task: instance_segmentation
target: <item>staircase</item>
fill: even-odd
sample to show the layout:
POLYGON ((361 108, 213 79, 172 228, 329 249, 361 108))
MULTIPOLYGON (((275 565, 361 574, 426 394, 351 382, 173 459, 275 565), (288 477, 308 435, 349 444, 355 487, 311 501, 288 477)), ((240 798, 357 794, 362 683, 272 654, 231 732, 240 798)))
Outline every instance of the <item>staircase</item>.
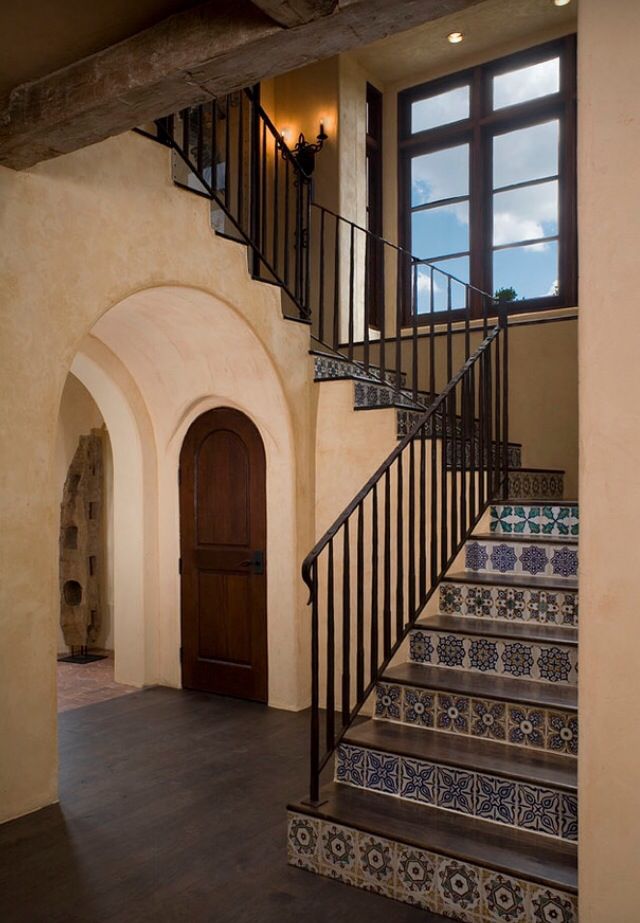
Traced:
POLYGON ((310 593, 312 690, 309 797, 289 806, 288 855, 290 864, 419 907, 444 918, 479 923, 577 923, 577 504, 563 500, 563 472, 523 466, 523 447, 509 440, 508 322, 506 312, 494 299, 312 201, 312 183, 261 107, 257 87, 169 116, 139 131, 172 149, 174 182, 211 200, 213 229, 246 245, 251 276, 280 287, 285 318, 309 324, 315 381, 353 381, 355 411, 395 410, 397 445, 310 552, 302 569, 310 593), (422 313, 420 328, 410 320, 422 313))
POLYGON ((558 473, 535 473, 553 482, 552 496, 513 498, 489 506, 487 529, 476 529, 439 585, 437 611, 417 620, 399 657, 380 674, 367 706, 343 736, 335 754, 334 779, 321 788, 317 804, 302 802, 289 806, 288 855, 292 865, 432 911, 449 919, 487 923, 574 923, 577 919, 577 628, 578 506, 557 498, 558 473))

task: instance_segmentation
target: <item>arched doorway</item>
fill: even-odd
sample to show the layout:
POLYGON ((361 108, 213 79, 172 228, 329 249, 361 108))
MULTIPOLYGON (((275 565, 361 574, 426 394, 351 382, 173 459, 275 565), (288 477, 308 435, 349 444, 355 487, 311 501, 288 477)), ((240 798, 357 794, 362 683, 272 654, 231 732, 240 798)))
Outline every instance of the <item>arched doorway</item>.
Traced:
POLYGON ((181 447, 179 476, 181 563, 181 647, 182 685, 187 688, 266 702, 268 697, 267 670, 266 501, 266 467, 264 446, 257 428, 247 416, 236 408, 220 407, 202 413, 191 425, 181 447))

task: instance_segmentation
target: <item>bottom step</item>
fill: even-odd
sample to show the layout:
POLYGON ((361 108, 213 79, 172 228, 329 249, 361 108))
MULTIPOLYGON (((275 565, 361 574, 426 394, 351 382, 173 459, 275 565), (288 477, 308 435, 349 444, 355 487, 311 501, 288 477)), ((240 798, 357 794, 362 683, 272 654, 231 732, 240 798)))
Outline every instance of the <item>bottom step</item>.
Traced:
POLYGON ((317 808, 300 803, 289 807, 288 856, 290 864, 467 923, 577 923, 577 852, 574 844, 544 841, 534 834, 505 830, 485 821, 453 815, 425 806, 390 802, 386 796, 354 789, 335 783, 324 787, 321 797, 326 800, 317 808))

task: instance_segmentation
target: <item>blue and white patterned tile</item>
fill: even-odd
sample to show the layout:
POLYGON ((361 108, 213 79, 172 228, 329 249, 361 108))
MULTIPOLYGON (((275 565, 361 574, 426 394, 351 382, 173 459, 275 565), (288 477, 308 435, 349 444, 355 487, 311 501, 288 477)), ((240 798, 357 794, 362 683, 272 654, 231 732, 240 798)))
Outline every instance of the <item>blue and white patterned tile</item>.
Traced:
POLYGON ((443 766, 437 766, 436 803, 440 807, 461 813, 472 815, 475 813, 476 799, 476 777, 475 773, 443 766))
POLYGON ((528 883, 492 870, 483 869, 481 876, 481 911, 483 923, 529 923, 528 912, 529 905, 528 894, 528 883))
POLYGON ((365 782, 365 750, 360 747, 346 744, 340 744, 337 751, 336 758, 336 781, 360 787, 364 786, 365 782))
POLYGON ((471 923, 478 923, 481 919, 481 902, 480 893, 481 871, 477 866, 460 862, 454 859, 441 857, 439 862, 437 875, 442 914, 455 920, 471 923))
POLYGON ((560 808, 561 834, 562 838, 574 841, 578 841, 578 803, 576 795, 565 793, 561 793, 560 798, 560 808))
POLYGON ((312 871, 316 871, 318 866, 318 859, 320 836, 320 820, 306 815, 288 812, 288 834, 287 847, 289 864, 312 871))
POLYGON ((400 685, 381 683, 376 688, 375 717, 389 720, 400 721, 402 717, 401 713, 402 701, 402 691, 400 685))
POLYGON ((400 788, 399 793, 402 798, 418 801, 427 804, 434 804, 436 795, 436 766, 425 761, 406 757, 402 757, 400 763, 400 788))
POLYGON ((435 720, 435 703, 436 699, 435 694, 428 691, 411 687, 404 687, 403 693, 402 716, 403 721, 408 724, 426 728, 430 728, 434 726, 435 720))
POLYGON ((554 684, 577 684, 577 652, 574 646, 546 643, 537 644, 519 640, 498 639, 464 634, 464 621, 459 632, 429 632, 422 629, 413 630, 410 635, 410 661, 432 665, 482 673, 486 675, 502 675, 517 678, 533 679, 554 684))
POLYGON ((518 787, 517 826, 556 837, 560 836, 560 793, 550 789, 544 789, 536 786, 521 784, 518 787))
POLYGON ((509 705, 508 710, 507 739, 509 743, 539 749, 545 749, 546 743, 546 727, 545 712, 541 709, 517 705, 509 705))
POLYGON ((367 750, 366 754, 365 767, 365 788, 397 795, 399 790, 399 771, 400 757, 382 752, 367 750))
POLYGON ((532 542, 523 543, 496 539, 470 539, 465 546, 465 566, 468 571, 504 575, 542 576, 553 577, 561 581, 568 579, 574 581, 578 575, 578 551, 576 546, 548 540, 539 544, 532 542))
POLYGON ((514 587, 500 584, 486 585, 467 583, 449 583, 445 581, 439 587, 439 611, 444 614, 511 621, 530 622, 568 626, 578 626, 578 590, 549 590, 524 587, 514 587))
POLYGON ((577 899, 572 895, 542 886, 529 884, 529 897, 531 909, 531 917, 532 923, 578 923, 578 914, 577 899))
POLYGON ((504 741, 506 737, 506 703, 490 700, 472 699, 471 706, 470 733, 472 737, 504 741))
POLYGON ((476 816, 499 823, 510 825, 514 825, 516 821, 516 802, 517 786, 514 781, 498 777, 477 773, 476 816))
POLYGON ((490 508, 490 531, 500 535, 533 535, 565 537, 577 537, 579 533, 579 510, 576 504, 496 504, 490 508))
POLYGON ((555 752, 578 756, 578 720, 577 715, 559 711, 550 711, 547 715, 547 741, 548 749, 555 752))
POLYGON ((415 662, 422 663, 431 663, 434 652, 434 639, 429 632, 422 630, 416 630, 411 632, 409 641, 410 647, 410 659, 415 662))
POLYGON ((470 698, 446 693, 437 693, 436 704, 436 726, 440 730, 461 734, 468 734, 469 728, 470 698))

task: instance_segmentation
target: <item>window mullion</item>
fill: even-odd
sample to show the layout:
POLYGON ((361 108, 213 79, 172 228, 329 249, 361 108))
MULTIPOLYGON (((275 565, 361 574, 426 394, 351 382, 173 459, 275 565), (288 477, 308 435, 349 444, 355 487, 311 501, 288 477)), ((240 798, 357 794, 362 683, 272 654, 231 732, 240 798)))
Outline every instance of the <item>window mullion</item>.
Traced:
MULTIPOLYGON (((486 91, 482 66, 476 66, 473 73, 471 97, 472 133, 470 143, 470 283, 481 291, 485 289, 486 260, 484 255, 486 182, 485 159, 483 147, 483 131, 480 123, 484 112, 486 91)), ((482 307, 479 298, 473 293, 471 306, 473 316, 479 316, 482 307)))

